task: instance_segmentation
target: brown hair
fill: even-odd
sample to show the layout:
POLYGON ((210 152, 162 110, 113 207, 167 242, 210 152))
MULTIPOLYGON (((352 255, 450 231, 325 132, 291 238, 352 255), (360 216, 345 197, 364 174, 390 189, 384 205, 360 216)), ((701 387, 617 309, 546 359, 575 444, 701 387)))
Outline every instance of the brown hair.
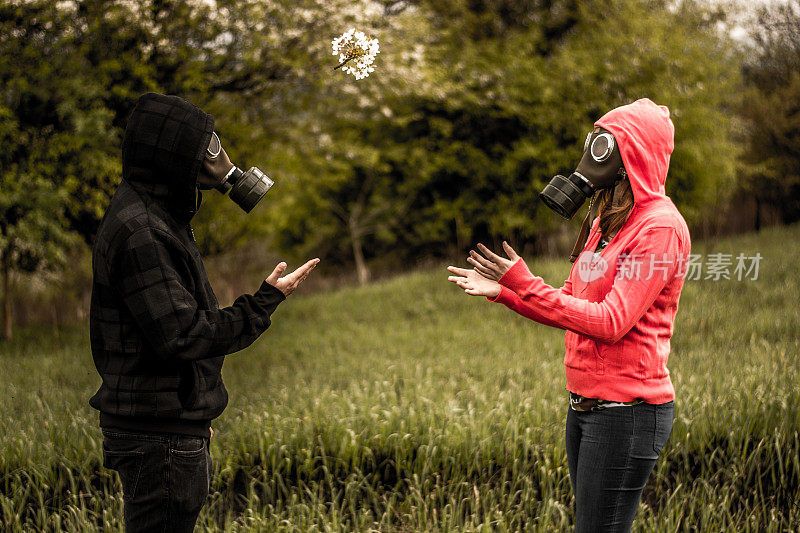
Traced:
POLYGON ((601 233, 604 237, 614 234, 619 230, 626 221, 634 205, 634 200, 632 190, 626 175, 624 180, 618 183, 616 186, 600 190, 597 194, 597 211, 599 219, 599 226, 601 233))

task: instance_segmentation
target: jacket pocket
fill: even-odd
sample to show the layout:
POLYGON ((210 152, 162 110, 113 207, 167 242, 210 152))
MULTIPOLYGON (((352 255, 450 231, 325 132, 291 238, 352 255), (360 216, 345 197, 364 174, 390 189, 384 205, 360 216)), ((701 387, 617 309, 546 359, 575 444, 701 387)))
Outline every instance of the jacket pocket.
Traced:
POLYGON ((178 393, 181 405, 184 410, 192 410, 197 403, 200 392, 201 378, 199 369, 196 361, 192 361, 186 363, 180 367, 180 381, 178 393))
POLYGON ((595 355, 595 368, 594 372, 601 375, 605 374, 605 353, 603 349, 599 346, 597 342, 591 339, 587 339, 590 342, 595 355))
POLYGON ((564 361, 565 366, 578 370, 600 374, 604 374, 604 365, 600 350, 596 342, 589 338, 578 334, 568 330, 565 335, 565 341, 566 353, 564 361))
POLYGON ((103 446, 103 466, 110 469, 117 471, 123 488, 123 501, 128 502, 132 500, 136 497, 136 491, 140 480, 145 457, 145 452, 137 449, 127 449, 119 448, 117 443, 108 439, 104 439, 103 446))
POLYGON ((674 400, 666 403, 655 405, 654 428, 653 449, 656 454, 660 454, 663 448, 668 440, 672 430, 674 415, 674 400))
POLYGON ((181 439, 169 450, 170 460, 170 468, 169 477, 170 491, 174 496, 174 505, 184 513, 191 514, 198 513, 203 506, 210 490, 210 457, 208 439, 186 437, 181 439))
POLYGON ((216 357, 194 361, 181 368, 181 380, 179 397, 183 411, 203 411, 208 418, 214 418, 219 415, 227 404, 228 398, 227 392, 222 381, 221 368, 225 357, 216 357))

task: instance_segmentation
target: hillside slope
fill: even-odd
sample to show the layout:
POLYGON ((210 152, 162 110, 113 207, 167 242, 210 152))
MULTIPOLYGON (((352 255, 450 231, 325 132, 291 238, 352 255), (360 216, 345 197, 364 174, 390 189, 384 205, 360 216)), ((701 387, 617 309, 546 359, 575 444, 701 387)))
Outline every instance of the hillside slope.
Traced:
MULTIPOLYGON (((544 531, 568 529, 574 517, 562 437, 567 406, 563 374, 563 332, 538 325, 482 298, 469 298, 447 280, 443 269, 404 275, 362 288, 348 288, 289 300, 279 307, 270 330, 250 348, 227 359, 223 375, 231 395, 228 409, 214 425, 215 490, 200 520, 208 530, 476 530, 481 528, 544 531)), ((676 420, 672 435, 646 490, 635 530, 782 531, 800 527, 800 393, 797 388, 800 353, 800 224, 708 243, 695 243, 693 250, 708 261, 712 253, 762 255, 757 280, 689 280, 682 295, 669 364, 676 390, 676 420)), ((101 437, 87 400, 98 385, 84 329, 55 336, 30 331, 12 344, 2 345, 0 446, 0 529, 120 530, 121 500, 117 478, 99 466, 101 437)), ((558 287, 569 272, 567 259, 528 262, 533 270, 558 287)))

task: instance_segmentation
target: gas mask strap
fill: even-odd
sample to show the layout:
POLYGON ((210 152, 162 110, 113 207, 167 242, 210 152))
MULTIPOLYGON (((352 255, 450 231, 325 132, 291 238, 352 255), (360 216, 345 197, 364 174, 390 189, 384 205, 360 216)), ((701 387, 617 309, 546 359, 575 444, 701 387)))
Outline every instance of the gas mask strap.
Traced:
POLYGON ((622 180, 618 179, 617 179, 611 189, 610 198, 608 201, 607 205, 614 207, 615 194, 617 185, 622 180))
POLYGON ((597 195, 595 194, 592 198, 590 203, 589 210, 583 222, 578 236, 570 256, 570 263, 574 263, 582 251, 588 241, 589 231, 596 215, 596 204, 595 199, 597 195))

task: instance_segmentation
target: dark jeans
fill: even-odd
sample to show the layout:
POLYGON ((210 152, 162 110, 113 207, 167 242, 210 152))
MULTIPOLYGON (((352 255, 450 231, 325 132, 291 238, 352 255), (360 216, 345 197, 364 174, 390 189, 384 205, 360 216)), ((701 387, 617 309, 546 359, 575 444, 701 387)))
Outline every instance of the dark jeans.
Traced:
POLYGON ((209 439, 182 435, 163 435, 103 429, 104 440, 103 444, 104 466, 117 471, 122 483, 123 490, 125 531, 130 532, 191 532, 209 493, 211 476, 211 459, 209 451, 209 439))
POLYGON ((642 491, 662 449, 668 440, 673 425, 674 403, 670 402, 657 405, 642 403, 634 406, 612 407, 597 412, 578 412, 568 408, 566 428, 566 447, 570 478, 576 502, 576 532, 629 532, 640 501, 642 491))

